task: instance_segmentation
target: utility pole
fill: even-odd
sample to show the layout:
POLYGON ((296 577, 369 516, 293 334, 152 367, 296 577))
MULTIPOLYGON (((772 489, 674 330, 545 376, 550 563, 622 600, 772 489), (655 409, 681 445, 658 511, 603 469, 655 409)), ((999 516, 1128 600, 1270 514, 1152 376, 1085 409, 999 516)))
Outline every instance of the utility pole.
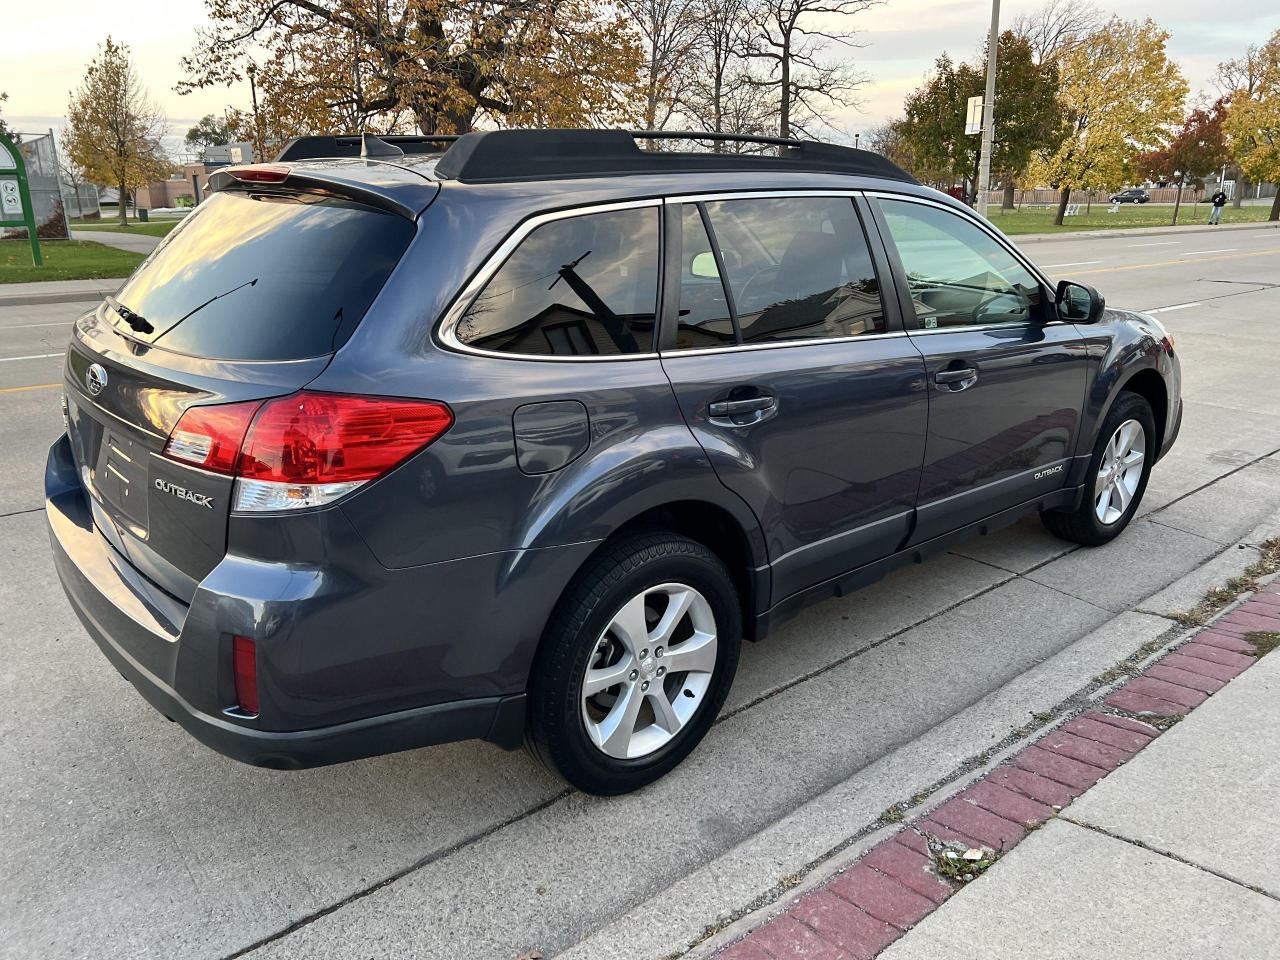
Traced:
POLYGON ((996 83, 996 67, 999 33, 1000 0, 992 0, 992 12, 988 48, 986 83, 983 107, 983 121, 981 137, 977 203, 976 208, 978 213, 985 217, 987 213, 987 196, 990 185, 991 154, 993 147, 993 130, 996 83))

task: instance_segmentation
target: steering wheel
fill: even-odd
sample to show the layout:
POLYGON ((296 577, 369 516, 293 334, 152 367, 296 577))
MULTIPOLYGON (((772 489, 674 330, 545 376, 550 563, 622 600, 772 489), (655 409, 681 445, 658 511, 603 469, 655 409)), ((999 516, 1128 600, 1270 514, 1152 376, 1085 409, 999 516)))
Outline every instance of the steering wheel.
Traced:
POLYGON ((767 303, 756 304, 756 301, 762 299, 769 290, 768 285, 776 284, 779 271, 779 267, 775 265, 762 268, 753 274, 743 287, 741 297, 740 312, 750 312, 758 307, 767 305, 767 303))

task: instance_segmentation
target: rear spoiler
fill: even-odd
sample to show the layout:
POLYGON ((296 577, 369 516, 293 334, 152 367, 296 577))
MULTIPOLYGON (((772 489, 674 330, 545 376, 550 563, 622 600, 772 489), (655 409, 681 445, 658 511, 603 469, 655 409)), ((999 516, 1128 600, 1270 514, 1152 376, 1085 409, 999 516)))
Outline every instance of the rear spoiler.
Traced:
POLYGON ((421 182, 421 189, 405 190, 403 182, 394 185, 394 189, 379 189, 380 185, 363 178, 345 176, 341 165, 331 169, 307 167, 298 168, 281 163, 240 165, 221 168, 209 175, 208 193, 231 190, 254 191, 286 190, 339 197, 391 212, 412 220, 429 204, 439 189, 438 183, 395 167, 385 168, 403 177, 413 178, 415 189, 421 182))

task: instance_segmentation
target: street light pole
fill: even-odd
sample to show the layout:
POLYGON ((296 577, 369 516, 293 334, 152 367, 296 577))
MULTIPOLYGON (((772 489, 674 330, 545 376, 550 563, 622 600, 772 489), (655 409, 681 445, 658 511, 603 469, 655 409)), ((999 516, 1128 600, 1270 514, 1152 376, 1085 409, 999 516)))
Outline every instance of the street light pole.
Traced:
POLYGON ((981 138, 976 211, 985 217, 987 213, 987 196, 990 185, 990 173, 993 138, 994 106, 996 86, 996 67, 999 33, 1000 0, 992 0, 992 12, 988 45, 986 84, 983 107, 983 122, 981 138))

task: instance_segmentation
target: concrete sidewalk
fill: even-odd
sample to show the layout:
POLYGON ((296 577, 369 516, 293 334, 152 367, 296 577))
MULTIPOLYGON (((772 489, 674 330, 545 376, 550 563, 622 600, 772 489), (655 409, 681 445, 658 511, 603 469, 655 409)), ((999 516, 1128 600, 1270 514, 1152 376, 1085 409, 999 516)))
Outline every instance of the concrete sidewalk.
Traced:
POLYGON ((147 254, 151 252, 160 243, 163 238, 142 234, 137 234, 121 231, 117 232, 109 231, 79 231, 72 229, 71 234, 72 239, 77 240, 95 242, 131 252, 147 254))
POLYGON ((1035 956, 1040 960, 1111 958, 1274 958, 1280 948, 1280 770, 1280 655, 1265 658, 1029 837, 976 883, 960 892, 881 955, 886 960, 929 960, 976 954, 993 959, 1035 956))
MULTIPOLYGON (((1092 240, 1112 238, 1150 237, 1154 234, 1164 236, 1203 233, 1207 232, 1222 233, 1239 231, 1280 229, 1280 222, 1269 221, 1238 223, 1225 222, 1214 227, 1204 223, 1184 223, 1177 226, 1166 226, 1154 225, 1143 227, 1054 232, 1027 234, 1010 234, 1010 239, 1017 244, 1072 240, 1092 240)), ((990 222, 999 228, 1000 222, 997 217, 990 222)))
POLYGON ((698 955, 727 960, 946 960, 958 956, 1084 960, 1099 958, 1271 958, 1280 942, 1280 816, 1275 803, 1280 783, 1280 656, 1261 659, 1280 639, 1280 581, 1274 581, 1195 632, 1162 647, 1148 647, 1124 668, 1097 676, 1100 687, 1065 724, 1046 727, 960 789, 838 868, 835 864, 764 923, 711 940, 698 955))

